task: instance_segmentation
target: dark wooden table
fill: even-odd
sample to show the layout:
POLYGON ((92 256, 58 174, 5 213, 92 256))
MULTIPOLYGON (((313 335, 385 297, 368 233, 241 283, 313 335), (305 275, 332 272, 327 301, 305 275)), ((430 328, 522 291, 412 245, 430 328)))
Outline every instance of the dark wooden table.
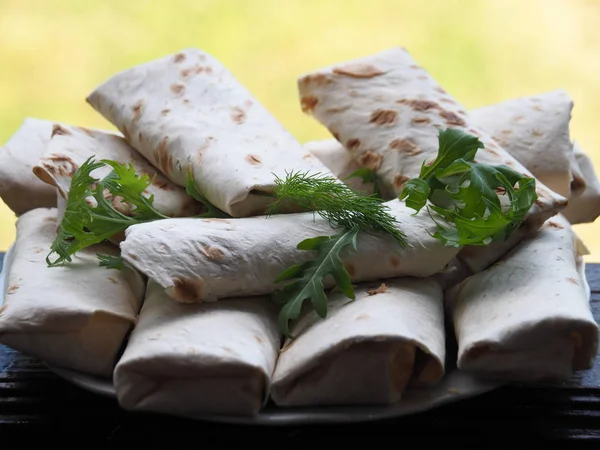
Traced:
MULTIPOLYGON (((99 396, 79 388, 60 378, 35 359, 0 345, 0 449, 22 448, 26 441, 41 439, 42 446, 54 442, 63 444, 74 443, 87 448, 90 443, 108 446, 124 441, 131 441, 141 448, 154 444, 168 443, 169 448, 209 446, 224 450, 223 444, 234 443, 284 449, 322 444, 331 448, 341 448, 346 442, 372 446, 420 446, 423 442, 466 443, 509 443, 515 449, 526 443, 538 443, 544 440, 600 440, 600 358, 596 358, 595 369, 579 373, 563 383, 504 387, 489 393, 412 416, 363 424, 279 427, 226 425, 174 418, 160 415, 124 412, 113 399, 99 396)), ((588 279, 592 288, 592 306, 596 320, 600 322, 600 263, 587 266, 588 279)))

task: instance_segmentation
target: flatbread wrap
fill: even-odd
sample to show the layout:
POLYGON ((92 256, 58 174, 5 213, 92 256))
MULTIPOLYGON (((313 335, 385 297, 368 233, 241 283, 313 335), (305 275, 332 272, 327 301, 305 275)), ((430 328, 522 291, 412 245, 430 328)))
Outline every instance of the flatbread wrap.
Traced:
POLYGON ((566 198, 570 197, 570 186, 572 178, 570 159, 569 155, 572 151, 569 126, 573 107, 573 101, 564 90, 555 90, 537 95, 527 96, 511 99, 495 104, 475 109, 470 112, 471 121, 477 128, 485 130, 498 144, 525 167, 538 180, 553 191, 566 198))
MULTIPOLYGON (((396 197, 401 191, 406 181, 419 175, 422 164, 437 158, 439 130, 453 128, 478 137, 485 147, 477 152, 476 162, 495 165, 503 164, 529 177, 534 176, 493 139, 487 132, 476 126, 464 108, 453 98, 402 48, 393 48, 369 56, 334 65, 301 76, 298 81, 300 100, 304 112, 314 117, 332 133, 362 166, 370 168, 376 172, 384 199, 396 197)), ((538 198, 526 218, 527 226, 524 230, 536 230, 548 218, 566 207, 567 200, 549 189, 538 180, 535 187, 538 198)), ((513 233, 510 240, 484 247, 470 247, 460 256, 473 272, 482 271, 518 242, 519 234, 513 233)))
MULTIPOLYGON (((313 252, 296 248, 299 242, 308 238, 338 234, 339 229, 333 229, 329 222, 312 212, 233 219, 196 219, 180 218, 133 225, 126 230, 126 238, 120 245, 122 258, 163 287, 171 298, 184 302, 211 301, 227 297, 268 294, 276 289, 274 281, 279 274, 293 265, 302 263, 314 257, 313 252)), ((424 209, 417 215, 398 200, 388 201, 389 213, 397 219, 397 226, 405 232, 408 244, 404 249, 389 235, 376 236, 360 233, 357 240, 357 250, 344 256, 343 261, 352 280, 356 282, 403 276, 426 277, 444 270, 445 266, 458 252, 458 248, 446 246, 439 240, 431 236, 435 226, 424 209)))
POLYGON ((573 371, 591 368, 598 349, 598 327, 591 313, 589 291, 584 271, 583 246, 566 219, 560 214, 546 221, 536 234, 524 240, 501 260, 488 269, 469 278, 447 291, 447 307, 451 316, 458 344, 458 368, 479 376, 511 381, 537 381, 562 379, 571 375, 573 371))
MULTIPOLYGON (((557 193, 568 199, 572 196, 571 187, 573 179, 571 157, 573 153, 569 127, 573 102, 564 90, 555 90, 535 95, 521 97, 471 110, 469 116, 475 125, 484 130, 512 156, 527 168, 538 180, 557 193)), ((319 159, 339 178, 344 180, 353 172, 362 167, 345 146, 334 138, 321 141, 310 141, 305 144, 305 148, 319 159)), ((368 195, 373 193, 373 183, 362 183, 358 178, 352 178, 346 183, 368 195)))
POLYGON ((121 131, 129 143, 178 185, 185 186, 187 173, 191 170, 197 189, 215 206, 233 217, 243 217, 264 214, 272 198, 263 194, 273 192, 277 176, 284 178, 287 171, 295 171, 330 174, 326 167, 310 154, 304 151, 301 144, 248 92, 220 62, 210 55, 198 49, 187 49, 178 53, 128 69, 115 75, 95 89, 87 98, 88 103, 121 131))
POLYGON ((42 155, 51 135, 53 122, 35 118, 26 118, 19 128, 0 150, 0 197, 3 201, 16 215, 20 215, 32 209, 40 207, 56 207, 56 192, 54 188, 42 182, 33 174, 32 169, 42 155))
POLYGON ((369 288, 362 284, 356 289, 356 300, 349 300, 340 293, 331 294, 329 315, 323 321, 313 311, 300 319, 293 328, 294 340, 286 342, 279 356, 273 377, 272 397, 275 403, 282 406, 349 405, 379 405, 397 403, 408 386, 433 386, 444 376, 445 344, 443 294, 439 284, 432 279, 401 278, 386 281, 378 287, 369 288))
POLYGON ((375 183, 363 181, 360 177, 355 177, 349 178, 355 171, 361 169, 361 166, 343 146, 336 139, 328 139, 319 141, 309 141, 304 144, 304 149, 319 159, 332 173, 336 177, 343 181, 352 188, 366 195, 370 195, 374 193, 375 183))
POLYGON ((56 235, 57 213, 56 208, 38 208, 21 215, 17 222, 17 237, 5 270, 7 287, 3 304, 0 310, 0 343, 56 366, 103 377, 110 377, 128 333, 134 325, 144 297, 145 284, 142 276, 135 270, 127 267, 121 270, 99 267, 96 253, 118 256, 118 247, 108 244, 103 244, 83 250, 75 256, 72 263, 62 267, 48 268, 45 259, 51 244, 56 235))
MULTIPOLYGON (((203 206, 194 200, 186 193, 184 188, 173 183, 126 142, 124 138, 115 133, 67 125, 55 124, 52 131, 52 135, 43 154, 33 168, 33 172, 41 180, 57 188, 62 198, 67 199, 73 174, 88 158, 93 157, 97 161, 105 159, 128 165, 132 165, 138 175, 145 175, 154 180, 152 184, 148 186, 146 196, 154 196, 153 205, 158 212, 171 217, 183 217, 190 216, 200 213, 203 206)), ((107 165, 93 171, 91 175, 96 178, 100 179, 111 173, 112 167, 107 165)), ((128 214, 127 206, 114 200, 114 205, 122 205, 121 212, 128 214)))
POLYGON ((60 192, 58 188, 56 190, 56 198, 57 220, 57 229, 59 228, 65 214, 67 205, 67 200, 60 192))
POLYGON ((114 373, 114 383, 119 405, 128 410, 157 412, 190 417, 205 415, 253 415, 259 412, 268 399, 272 373, 281 343, 272 302, 265 298, 229 299, 221 302, 187 305, 171 301, 160 286, 150 281, 137 326, 133 331, 114 373))
POLYGON ((572 193, 569 199, 569 203, 562 213, 569 221, 572 224, 590 223, 595 221, 600 215, 600 182, 594 168, 593 162, 587 153, 585 153, 578 142, 574 142, 571 158, 571 164, 573 176, 571 187, 572 193))

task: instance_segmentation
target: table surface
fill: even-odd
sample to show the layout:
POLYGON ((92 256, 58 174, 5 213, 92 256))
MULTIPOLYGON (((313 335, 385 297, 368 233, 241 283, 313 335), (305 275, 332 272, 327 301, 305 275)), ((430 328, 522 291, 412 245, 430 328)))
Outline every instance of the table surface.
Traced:
MULTIPOLYGON (((516 442, 547 440, 600 440, 600 357, 596 357, 594 369, 577 373, 570 379, 560 383, 523 386, 507 386, 474 398, 447 405, 416 415, 361 424, 341 425, 282 426, 276 427, 217 424, 152 414, 127 412, 121 409, 115 400, 96 395, 73 385, 48 370, 40 361, 0 345, 0 447, 5 448, 22 448, 23 442, 32 439, 43 438, 45 443, 54 440, 64 443, 73 440, 80 443, 111 443, 131 440, 138 444, 145 445, 168 439, 170 445, 180 439, 212 445, 230 442, 260 442, 283 447, 312 445, 331 437, 337 445, 362 439, 389 445, 388 438, 405 440, 457 442, 516 442)), ((600 322, 600 264, 589 264, 585 270, 592 290, 592 307, 596 320, 600 322)), ((0 253, 0 268, 3 257, 0 253)))

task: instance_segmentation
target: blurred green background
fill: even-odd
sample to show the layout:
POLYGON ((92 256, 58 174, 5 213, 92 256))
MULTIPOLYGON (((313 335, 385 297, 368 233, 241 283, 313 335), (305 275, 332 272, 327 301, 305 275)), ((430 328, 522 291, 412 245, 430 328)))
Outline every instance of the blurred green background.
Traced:
MULTIPOLYGON (((114 128, 83 101, 90 91, 117 71, 191 46, 200 47, 221 60, 300 141, 330 137, 327 131, 300 111, 296 88, 298 75, 330 64, 370 54, 400 44, 468 109, 516 97, 564 87, 575 101, 571 132, 600 168, 600 101, 600 1, 594 0, 267 0, 0 0, 0 144, 13 134, 27 115, 91 127, 114 128)), ((600 263, 600 224, 576 226, 592 253, 586 260, 600 263)), ((14 239, 14 214, 0 203, 0 250, 5 250, 14 239)))

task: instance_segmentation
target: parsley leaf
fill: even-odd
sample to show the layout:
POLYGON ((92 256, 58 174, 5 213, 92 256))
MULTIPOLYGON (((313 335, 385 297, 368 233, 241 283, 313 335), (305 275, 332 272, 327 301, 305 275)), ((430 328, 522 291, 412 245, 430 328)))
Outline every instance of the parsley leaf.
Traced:
MULTIPOLYGON (((57 236, 51 246, 46 262, 49 267, 60 266, 72 261, 72 255, 83 249, 106 240, 136 224, 169 218, 153 208, 154 196, 145 194, 152 181, 147 174, 138 175, 132 164, 127 165, 110 160, 101 160, 97 162, 91 156, 75 171, 71 181, 65 213, 59 227, 57 236), (106 165, 112 167, 112 171, 101 180, 90 176, 93 171, 106 165)), ((195 188, 192 175, 187 178, 186 192, 191 196, 205 205, 207 212, 198 217, 230 217, 209 203, 195 188)), ((100 267, 121 267, 117 258, 104 255, 98 255, 100 267)))
POLYGON ((504 165, 485 165, 474 161, 477 150, 484 147, 477 137, 469 135, 457 129, 447 129, 439 133, 439 151, 436 160, 429 164, 423 163, 419 176, 408 181, 398 197, 418 213, 423 207, 427 207, 431 218, 437 224, 437 229, 433 236, 443 241, 446 245, 458 247, 465 245, 475 245, 480 246, 503 241, 524 221, 531 207, 537 199, 535 179, 523 175, 504 165))
POLYGON ((113 161, 103 160, 96 163, 91 156, 76 170, 72 178, 65 212, 59 228, 57 236, 52 245, 46 260, 49 267, 60 266, 72 261, 72 255, 83 249, 108 239, 133 224, 166 218, 152 207, 153 196, 147 198, 142 195, 151 182, 147 174, 138 178, 132 165, 126 166, 113 161), (112 166, 112 172, 101 180, 92 177, 91 173, 105 164, 112 166), (55 259, 51 259, 53 253, 57 255, 55 259))

